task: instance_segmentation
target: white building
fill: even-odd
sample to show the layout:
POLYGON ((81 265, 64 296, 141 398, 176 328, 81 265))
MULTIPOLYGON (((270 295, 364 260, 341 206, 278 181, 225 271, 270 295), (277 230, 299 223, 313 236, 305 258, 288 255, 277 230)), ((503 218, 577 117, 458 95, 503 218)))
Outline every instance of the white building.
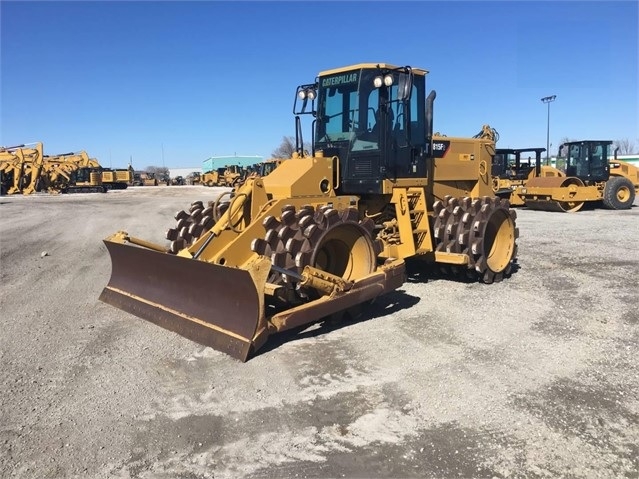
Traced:
POLYGON ((194 167, 169 168, 169 174, 172 179, 178 176, 181 176, 185 178, 191 173, 194 172, 203 173, 201 166, 192 166, 194 167))

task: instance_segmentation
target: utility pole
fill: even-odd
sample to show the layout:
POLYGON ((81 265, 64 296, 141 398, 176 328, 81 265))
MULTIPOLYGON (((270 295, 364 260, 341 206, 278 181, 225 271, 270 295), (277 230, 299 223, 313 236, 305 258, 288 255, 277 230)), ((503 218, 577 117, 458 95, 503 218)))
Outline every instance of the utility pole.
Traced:
POLYGON ((548 105, 547 112, 548 110, 547 117, 547 138, 546 159, 546 165, 548 166, 550 163, 549 159, 550 149, 549 135, 550 115, 550 103, 556 100, 556 95, 551 95, 553 96, 549 96, 541 98, 542 102, 548 105))

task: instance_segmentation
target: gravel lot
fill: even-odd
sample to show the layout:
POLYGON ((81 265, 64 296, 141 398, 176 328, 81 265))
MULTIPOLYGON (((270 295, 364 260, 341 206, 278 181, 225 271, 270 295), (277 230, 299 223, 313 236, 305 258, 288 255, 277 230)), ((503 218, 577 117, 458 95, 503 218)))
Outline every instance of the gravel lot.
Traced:
POLYGON ((1 325, 0 344, 0 477, 108 478, 457 477, 639 477, 639 287, 639 206, 627 211, 592 209, 573 214, 518 210, 520 269, 506 281, 495 285, 467 284, 413 275, 403 288, 378 300, 362 320, 272 337, 260 354, 245 364, 100 302, 96 299, 110 278, 110 259, 101 239, 121 229, 142 238, 162 243, 165 230, 174 224, 173 215, 196 199, 209 200, 222 189, 187 187, 131 188, 110 193, 0 198, 1 325))

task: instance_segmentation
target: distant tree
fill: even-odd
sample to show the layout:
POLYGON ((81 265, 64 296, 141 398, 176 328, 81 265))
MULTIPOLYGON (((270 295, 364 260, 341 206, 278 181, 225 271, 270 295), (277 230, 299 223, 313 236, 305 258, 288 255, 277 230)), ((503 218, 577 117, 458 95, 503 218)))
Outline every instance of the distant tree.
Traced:
POLYGON ((150 173, 152 173, 157 176, 161 176, 164 175, 169 176, 169 170, 167 167, 150 166, 146 167, 145 172, 150 173))
POLYGON ((567 151, 559 151, 559 147, 564 144, 577 141, 579 141, 569 137, 564 137, 562 138, 561 138, 560 142, 557 148, 558 148, 558 156, 566 156, 567 151))
POLYGON ((637 150, 637 148, 634 141, 628 139, 627 137, 623 139, 617 140, 613 142, 613 153, 616 148, 619 148, 618 154, 623 155, 627 155, 634 154, 637 150))
POLYGON ((272 157, 277 158, 290 158, 295 150, 295 141, 293 137, 284 136, 279 146, 271 153, 272 157))
MULTIPOLYGON (((270 154, 274 158, 290 158, 295 151, 296 151, 295 138, 290 136, 284 136, 280 145, 270 154)), ((304 151, 309 151, 310 147, 308 143, 304 143, 304 151)))

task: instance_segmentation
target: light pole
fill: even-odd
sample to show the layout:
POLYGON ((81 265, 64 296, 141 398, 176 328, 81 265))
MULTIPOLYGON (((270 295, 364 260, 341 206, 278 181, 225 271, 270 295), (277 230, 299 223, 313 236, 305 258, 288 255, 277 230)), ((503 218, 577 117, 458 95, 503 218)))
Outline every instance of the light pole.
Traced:
POLYGON ((541 98, 542 102, 547 104, 548 106, 547 121, 547 138, 546 161, 546 165, 549 165, 549 158, 550 148, 549 135, 550 113, 550 103, 556 100, 556 95, 551 95, 553 96, 549 96, 541 98))

